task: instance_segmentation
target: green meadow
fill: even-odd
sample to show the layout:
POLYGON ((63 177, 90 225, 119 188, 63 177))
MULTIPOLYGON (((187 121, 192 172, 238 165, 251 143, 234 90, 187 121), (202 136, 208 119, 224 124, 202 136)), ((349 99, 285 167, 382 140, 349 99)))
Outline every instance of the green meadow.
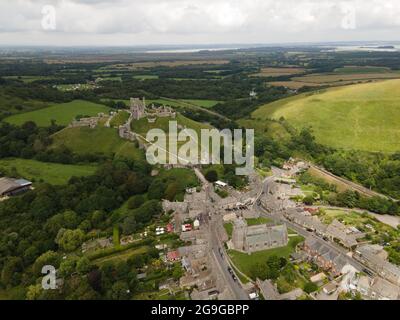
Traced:
POLYGON ((182 99, 182 101, 187 102, 187 103, 202 107, 207 108, 211 108, 217 104, 221 102, 220 101, 214 100, 205 100, 187 99, 182 99))
POLYGON ((0 172, 8 174, 12 174, 16 172, 18 175, 26 179, 38 182, 39 181, 43 181, 51 184, 58 185, 66 184, 71 177, 75 176, 79 177, 84 176, 88 176, 94 174, 97 168, 96 166, 88 165, 72 165, 42 162, 34 160, 10 158, 11 159, 0 159, 0 172))
POLYGON ((36 110, 7 117, 5 120, 11 124, 20 125, 28 121, 34 121, 37 125, 42 127, 49 126, 52 120, 55 120, 58 125, 68 125, 77 115, 94 116, 101 112, 108 113, 110 109, 103 105, 81 100, 75 100, 69 103, 57 104, 49 107, 36 110))
POLYGON ((261 122, 270 119, 278 120, 283 118, 296 128, 311 127, 313 130, 318 142, 334 147, 346 149, 354 149, 366 151, 397 152, 400 148, 400 127, 398 122, 400 118, 400 80, 388 80, 386 81, 364 84, 360 84, 303 94, 262 106, 252 114, 252 118, 261 122))

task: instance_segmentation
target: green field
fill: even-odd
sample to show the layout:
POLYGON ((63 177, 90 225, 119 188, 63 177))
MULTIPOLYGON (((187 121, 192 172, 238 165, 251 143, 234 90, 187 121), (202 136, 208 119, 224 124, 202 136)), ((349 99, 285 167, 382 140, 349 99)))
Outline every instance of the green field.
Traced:
POLYGON ((80 154, 102 154, 110 156, 114 154, 118 157, 124 157, 132 159, 143 159, 144 155, 142 151, 137 148, 133 143, 120 138, 116 129, 111 128, 99 127, 92 129, 85 127, 79 128, 67 128, 53 135, 53 143, 52 147, 56 148, 63 145, 65 146, 75 153, 80 154))
POLYGON ((32 181, 43 181, 51 184, 58 185, 66 184, 72 176, 88 176, 94 174, 97 168, 96 166, 88 165, 70 165, 51 163, 40 162, 38 161, 26 159, 4 159, 0 160, 0 172, 11 173, 15 170, 19 176, 32 181))
POLYGON ((210 108, 214 106, 219 103, 220 103, 220 101, 214 100, 199 100, 193 99, 195 100, 189 99, 182 99, 182 101, 198 106, 206 108, 210 108))
POLYGON ((250 226, 266 224, 272 222, 272 220, 268 218, 262 217, 258 217, 260 218, 252 218, 246 219, 247 225, 250 226))
POLYGON ((45 108, 25 113, 14 115, 7 118, 4 120, 12 124, 21 125, 28 121, 34 121, 39 126, 50 126, 51 120, 55 120, 58 125, 68 125, 77 115, 94 116, 101 112, 108 113, 110 109, 103 105, 81 100, 75 100, 68 103, 58 104, 45 108))
POLYGON ((249 275, 254 265, 261 263, 265 263, 268 258, 274 255, 287 258, 294 252, 295 248, 298 244, 304 240, 304 238, 300 236, 295 237, 291 237, 287 246, 268 250, 261 251, 253 253, 251 255, 233 250, 229 250, 228 253, 233 262, 244 274, 249 275))
POLYGON ((346 66, 344 67, 335 69, 334 72, 337 73, 343 74, 354 73, 385 73, 390 72, 392 71, 388 68, 384 67, 364 66, 346 66))
POLYGON ((8 79, 19 80, 25 83, 29 83, 40 80, 52 80, 56 79, 55 77, 51 76, 6 76, 2 78, 8 79))
POLYGON ((134 79, 143 80, 150 80, 157 79, 160 77, 156 75, 134 75, 133 77, 134 79))
POLYGON ((400 80, 389 80, 375 83, 360 84, 303 94, 262 106, 252 114, 253 119, 260 121, 271 119, 277 120, 283 117, 296 128, 311 127, 319 143, 339 148, 371 151, 394 152, 400 150, 400 127, 398 123, 400 116, 400 80))
POLYGON ((126 111, 121 111, 116 114, 110 122, 110 126, 113 127, 118 127, 121 125, 125 124, 129 118, 130 114, 126 111))

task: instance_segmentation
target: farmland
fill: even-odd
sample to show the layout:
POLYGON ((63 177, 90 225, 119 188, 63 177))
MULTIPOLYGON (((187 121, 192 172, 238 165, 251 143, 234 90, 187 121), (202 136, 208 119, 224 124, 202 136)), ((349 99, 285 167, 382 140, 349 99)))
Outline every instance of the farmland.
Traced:
POLYGON ((261 68, 259 73, 254 74, 251 76, 264 77, 272 77, 287 76, 301 74, 305 72, 305 69, 301 68, 288 67, 286 68, 264 67, 266 68, 261 68))
POLYGON ((25 113, 14 115, 7 118, 4 120, 12 124, 21 125, 28 121, 33 121, 39 126, 44 127, 50 125, 51 121, 55 120, 58 125, 68 125, 77 115, 94 116, 100 113, 108 113, 110 109, 103 105, 81 100, 76 100, 68 103, 56 104, 49 107, 25 113))
POLYGON ((304 94, 265 105, 254 112, 251 116, 256 119, 277 119, 283 118, 296 128, 311 127, 318 141, 326 145, 347 149, 357 149, 367 151, 396 152, 400 147, 400 132, 397 121, 400 116, 400 109, 399 105, 400 95, 398 88, 400 80, 394 80, 376 83, 361 84, 304 94))
POLYGON ((202 107, 206 108, 210 108, 214 106, 220 102, 221 101, 211 100, 191 100, 185 99, 181 101, 183 101, 188 103, 191 104, 202 107))
MULTIPOLYGON (((341 86, 345 85, 390 79, 400 79, 400 71, 392 71, 391 69, 384 67, 362 66, 345 66, 340 68, 336 68, 333 72, 323 73, 313 73, 301 76, 293 74, 294 75, 290 80, 282 81, 273 81, 269 82, 270 85, 279 86, 283 86, 288 88, 297 90, 303 87, 336 86, 341 86)), ((274 76, 273 73, 264 73, 270 77, 274 76)), ((288 75, 292 74, 279 74, 277 71, 277 76, 288 75)))
POLYGON ((26 159, 0 159, 0 172, 11 173, 15 172, 20 176, 33 181, 41 181, 56 185, 66 184, 71 177, 76 176, 78 177, 92 175, 96 170, 97 166, 87 165, 72 165, 49 163, 26 159))

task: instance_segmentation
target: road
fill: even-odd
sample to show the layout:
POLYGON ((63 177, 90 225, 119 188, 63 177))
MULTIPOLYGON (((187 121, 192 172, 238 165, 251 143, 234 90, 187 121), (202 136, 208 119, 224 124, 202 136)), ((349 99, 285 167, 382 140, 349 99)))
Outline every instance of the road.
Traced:
MULTIPOLYGON (((236 300, 249 300, 248 294, 245 291, 240 284, 238 280, 234 281, 231 274, 229 273, 228 268, 230 266, 226 258, 227 254, 225 250, 223 241, 218 237, 218 233, 217 228, 219 224, 222 224, 221 218, 214 215, 211 216, 212 221, 208 225, 210 237, 210 243, 212 252, 212 256, 222 275, 228 288, 234 296, 236 300)), ((215 195, 212 189, 212 186, 205 178, 201 171, 194 167, 195 174, 202 183, 207 195, 207 201, 214 202, 216 194, 215 195)))
POLYGON ((214 259, 220 268, 222 274, 225 279, 225 283, 227 284, 231 291, 234 295, 236 300, 249 300, 248 294, 246 292, 241 286, 238 280, 234 281, 231 275, 228 270, 229 264, 226 258, 226 253, 224 249, 224 246, 221 240, 219 239, 216 228, 217 223, 213 223, 214 221, 210 224, 211 238, 211 247, 214 259), (221 256, 220 247, 223 254, 221 256))

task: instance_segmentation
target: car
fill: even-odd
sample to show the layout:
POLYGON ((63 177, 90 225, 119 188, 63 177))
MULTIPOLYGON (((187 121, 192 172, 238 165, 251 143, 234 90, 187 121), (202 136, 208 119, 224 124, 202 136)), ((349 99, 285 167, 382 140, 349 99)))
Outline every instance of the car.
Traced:
POLYGON ((374 276, 373 272, 372 272, 369 270, 364 268, 363 271, 365 273, 369 275, 370 276, 374 276))

